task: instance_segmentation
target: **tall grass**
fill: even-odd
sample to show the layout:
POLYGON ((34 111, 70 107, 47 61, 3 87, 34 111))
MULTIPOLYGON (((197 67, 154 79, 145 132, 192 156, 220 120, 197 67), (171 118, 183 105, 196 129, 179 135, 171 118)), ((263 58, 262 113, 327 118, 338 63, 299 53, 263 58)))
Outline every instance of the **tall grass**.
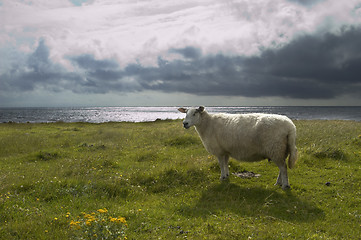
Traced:
POLYGON ((348 121, 295 121, 298 131, 299 160, 295 169, 288 171, 292 190, 284 191, 274 185, 279 170, 275 165, 266 161, 254 163, 239 163, 231 159, 230 172, 252 171, 262 176, 255 178, 243 179, 232 175, 229 182, 218 182, 220 173, 216 159, 205 151, 194 129, 184 130, 180 121, 158 121, 150 123, 108 123, 100 124, 78 123, 28 124, 0 124, 0 239, 7 239, 206 239, 358 239, 361 233, 361 123, 348 121))

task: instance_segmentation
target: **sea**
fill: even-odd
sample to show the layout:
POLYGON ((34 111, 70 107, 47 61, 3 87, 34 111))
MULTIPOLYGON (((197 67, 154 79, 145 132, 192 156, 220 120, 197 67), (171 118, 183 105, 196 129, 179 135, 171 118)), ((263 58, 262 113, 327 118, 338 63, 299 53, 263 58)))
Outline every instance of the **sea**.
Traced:
MULTIPOLYGON (((85 122, 94 123, 117 122, 150 122, 158 120, 177 119, 182 119, 186 115, 177 111, 178 107, 174 106, 161 106, 157 107, 71 107, 33 108, 29 107, 25 108, 0 108, 0 123, 6 123, 10 122, 17 123, 41 123, 64 122, 85 122)), ((361 121, 361 106, 353 106, 351 107, 339 106, 255 106, 249 107, 243 106, 234 106, 230 107, 220 106, 205 108, 210 113, 218 113, 222 112, 227 113, 267 113, 285 115, 294 120, 346 120, 361 121)))

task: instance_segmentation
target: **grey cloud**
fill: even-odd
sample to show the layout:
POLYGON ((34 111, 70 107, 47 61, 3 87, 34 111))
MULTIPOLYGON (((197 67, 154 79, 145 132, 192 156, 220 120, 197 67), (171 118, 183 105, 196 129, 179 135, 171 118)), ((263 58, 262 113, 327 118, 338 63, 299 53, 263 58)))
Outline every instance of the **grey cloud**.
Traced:
POLYGON ((326 0, 287 0, 290 2, 295 2, 302 5, 306 6, 310 6, 320 3, 318 2, 322 2, 326 0))
POLYGON ((28 59, 23 64, 14 66, 6 72, 0 75, 0 91, 8 92, 15 91, 32 91, 39 87, 58 92, 64 90, 70 90, 76 93, 106 93, 112 90, 123 91, 133 91, 136 84, 132 83, 122 82, 123 77, 125 77, 124 73, 115 61, 106 59, 104 60, 97 60, 91 55, 82 55, 67 58, 81 70, 79 71, 70 72, 60 65, 53 62, 49 59, 49 49, 46 45, 44 40, 40 40, 38 46, 34 52, 28 56, 28 59))
POLYGON ((276 96, 303 99, 330 99, 338 96, 351 94, 357 97, 361 92, 361 46, 358 41, 361 37, 361 29, 353 27, 344 29, 338 34, 325 34, 321 36, 304 36, 277 50, 265 50, 259 57, 229 57, 222 55, 202 55, 191 61, 183 61, 179 60, 167 63, 157 68, 144 68, 138 75, 143 84, 143 88, 150 88, 155 90, 187 92, 202 95, 228 95, 254 97, 271 96, 276 96), (155 84, 148 84, 157 79, 162 80, 155 84))
POLYGON ((193 47, 186 47, 184 48, 176 49, 174 48, 169 50, 170 53, 177 53, 188 59, 197 59, 202 56, 201 50, 193 47))
POLYGON ((30 55, 25 63, 20 63, 17 65, 15 65, 5 73, 0 76, 1 91, 31 91, 35 89, 36 85, 43 84, 45 88, 50 84, 56 85, 62 78, 71 79, 75 77, 70 74, 63 71, 61 66, 52 63, 49 59, 49 50, 45 44, 44 40, 40 40, 37 49, 30 55))
POLYGON ((106 60, 97 60, 93 58, 95 57, 89 54, 83 54, 85 55, 75 56, 70 56, 69 58, 72 62, 76 64, 80 67, 86 69, 114 69, 118 68, 118 65, 116 61, 112 60, 104 59, 106 60))
POLYGON ((339 85, 344 87, 356 85, 361 83, 360 75, 361 73, 361 46, 358 41, 361 37, 361 28, 346 29, 339 35, 327 34, 318 37, 312 36, 306 36, 294 41, 278 51, 272 50, 265 51, 260 58, 250 59, 250 68, 253 66, 252 61, 259 62, 256 64, 266 67, 266 73, 279 77, 285 77, 291 79, 305 80, 310 79, 320 84, 325 84, 333 86, 339 85))
POLYGON ((43 41, 39 42, 38 48, 30 56, 26 66, 19 66, 0 76, 1 91, 13 90, 22 91, 30 91, 39 86, 55 91, 68 90, 78 93, 136 92, 146 90, 169 92, 184 92, 192 94, 208 96, 284 97, 300 99, 330 99, 344 95, 352 95, 360 98, 361 88, 361 46, 358 42, 361 37, 361 28, 345 28, 338 34, 329 34, 310 36, 304 36, 297 39, 280 49, 265 49, 260 56, 248 57, 244 56, 208 55, 202 53, 200 49, 191 47, 169 50, 170 53, 180 54, 183 58, 169 61, 159 57, 157 66, 147 67, 140 64, 130 64, 122 69, 114 60, 108 59, 98 60, 92 55, 69 56, 67 57, 79 70, 75 72, 70 72, 49 60, 49 50, 43 41))

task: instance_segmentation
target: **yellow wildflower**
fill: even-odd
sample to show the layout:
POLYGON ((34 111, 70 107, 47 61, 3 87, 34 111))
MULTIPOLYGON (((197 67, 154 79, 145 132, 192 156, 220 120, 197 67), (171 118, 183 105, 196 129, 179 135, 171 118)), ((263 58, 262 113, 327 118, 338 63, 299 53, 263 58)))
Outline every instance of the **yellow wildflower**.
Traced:
POLYGON ((96 219, 94 215, 93 216, 93 212, 92 215, 88 214, 85 214, 84 217, 85 218, 91 221, 95 221, 96 219))
POLYGON ((114 217, 109 217, 110 221, 113 222, 126 224, 126 219, 124 217, 112 218, 114 217))
POLYGON ((118 221, 120 221, 122 223, 126 223, 126 219, 123 217, 118 217, 118 221))
POLYGON ((71 226, 75 226, 79 224, 81 222, 72 220, 70 223, 71 226))
POLYGON ((98 209, 97 211, 100 213, 106 213, 109 211, 105 208, 103 209, 98 209))

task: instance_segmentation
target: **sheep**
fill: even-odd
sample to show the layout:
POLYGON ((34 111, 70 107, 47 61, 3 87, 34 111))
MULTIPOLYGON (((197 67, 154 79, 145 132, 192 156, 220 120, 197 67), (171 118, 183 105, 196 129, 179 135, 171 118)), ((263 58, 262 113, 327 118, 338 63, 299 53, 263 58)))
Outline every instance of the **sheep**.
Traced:
POLYGON ((209 114, 205 109, 203 105, 198 108, 178 108, 179 112, 187 113, 182 125, 187 129, 194 125, 206 150, 217 157, 221 171, 221 180, 226 180, 229 176, 228 160, 230 156, 240 161, 254 162, 266 159, 270 160, 278 166, 279 170, 279 174, 275 185, 280 185, 284 189, 290 188, 288 179, 286 159, 289 154, 288 165, 290 169, 294 167, 297 160, 296 135, 296 128, 292 121, 287 117, 282 115, 254 113, 248 114, 226 114, 222 113, 216 114, 209 114))

